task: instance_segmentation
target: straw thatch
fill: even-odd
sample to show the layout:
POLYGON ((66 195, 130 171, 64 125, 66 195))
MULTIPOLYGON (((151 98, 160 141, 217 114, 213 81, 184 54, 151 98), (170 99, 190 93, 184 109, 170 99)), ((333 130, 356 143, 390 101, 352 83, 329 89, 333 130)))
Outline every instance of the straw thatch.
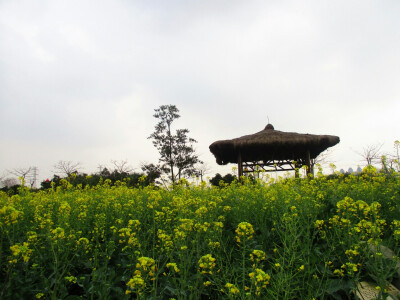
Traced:
POLYGON ((217 164, 224 165, 230 163, 238 163, 239 152, 243 162, 269 161, 306 159, 309 151, 309 158, 313 159, 329 147, 336 145, 340 140, 338 136, 324 135, 301 134, 292 132, 284 132, 276 130, 270 123, 263 130, 251 135, 244 136, 230 140, 223 140, 212 143, 209 148, 216 158, 217 164))

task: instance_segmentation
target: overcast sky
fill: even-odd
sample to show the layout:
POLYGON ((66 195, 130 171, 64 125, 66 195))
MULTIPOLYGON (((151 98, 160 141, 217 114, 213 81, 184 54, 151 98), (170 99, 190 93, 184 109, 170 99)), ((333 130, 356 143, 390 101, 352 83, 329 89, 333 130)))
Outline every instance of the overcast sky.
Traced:
POLYGON ((340 1, 261 1, 209 0, 198 1, 176 0, 142 1, 114 0, 110 1, 0 0, 0 175, 10 169, 37 166, 40 179, 51 178, 54 164, 60 160, 81 162, 85 173, 95 172, 99 164, 110 165, 110 160, 126 160, 139 172, 141 162, 157 162, 158 154, 148 137, 155 127, 154 109, 164 104, 175 104, 182 115, 174 128, 189 128, 191 137, 198 140, 197 151, 210 168, 210 177, 217 172, 225 173, 231 169, 218 167, 208 147, 212 142, 258 132, 270 121, 277 130, 305 133, 338 135, 342 141, 333 148, 331 158, 339 168, 356 167, 363 164, 356 152, 371 144, 383 144, 383 152, 393 152, 393 142, 400 138, 400 1, 340 1))

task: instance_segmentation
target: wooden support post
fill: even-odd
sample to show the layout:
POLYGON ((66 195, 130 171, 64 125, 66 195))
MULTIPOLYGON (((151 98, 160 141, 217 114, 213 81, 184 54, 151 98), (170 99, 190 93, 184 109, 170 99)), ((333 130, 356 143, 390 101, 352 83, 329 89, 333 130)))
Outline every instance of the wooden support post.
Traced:
POLYGON ((243 165, 241 153, 239 150, 238 157, 238 177, 239 181, 240 179, 243 175, 243 165))
POLYGON ((307 150, 306 157, 307 174, 307 175, 312 174, 313 174, 313 172, 311 164, 310 152, 311 151, 307 150))
POLYGON ((294 164, 295 174, 295 178, 299 178, 299 170, 297 161, 295 161, 294 164))

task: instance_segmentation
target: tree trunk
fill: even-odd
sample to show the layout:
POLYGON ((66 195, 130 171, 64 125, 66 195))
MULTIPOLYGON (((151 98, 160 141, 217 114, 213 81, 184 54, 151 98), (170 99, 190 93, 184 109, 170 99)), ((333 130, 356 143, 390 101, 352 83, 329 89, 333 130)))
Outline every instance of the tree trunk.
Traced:
POLYGON ((173 185, 175 185, 175 181, 174 170, 173 168, 174 164, 172 158, 172 138, 170 128, 170 124, 167 124, 168 126, 169 145, 169 163, 171 171, 171 178, 173 185))

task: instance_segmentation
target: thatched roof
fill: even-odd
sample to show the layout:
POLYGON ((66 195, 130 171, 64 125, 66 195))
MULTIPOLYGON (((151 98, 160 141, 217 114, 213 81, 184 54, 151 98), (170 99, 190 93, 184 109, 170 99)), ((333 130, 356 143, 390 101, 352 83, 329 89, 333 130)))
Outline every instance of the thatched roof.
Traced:
POLYGON ((301 134, 292 132, 284 132, 276 130, 270 123, 262 131, 252 134, 229 140, 222 140, 214 142, 209 146, 210 150, 214 155, 218 164, 223 165, 230 163, 237 163, 239 151, 241 153, 242 161, 247 162, 281 160, 290 160, 303 159, 307 157, 307 152, 310 151, 310 158, 313 159, 329 147, 336 145, 340 140, 338 136, 324 135, 301 134))

